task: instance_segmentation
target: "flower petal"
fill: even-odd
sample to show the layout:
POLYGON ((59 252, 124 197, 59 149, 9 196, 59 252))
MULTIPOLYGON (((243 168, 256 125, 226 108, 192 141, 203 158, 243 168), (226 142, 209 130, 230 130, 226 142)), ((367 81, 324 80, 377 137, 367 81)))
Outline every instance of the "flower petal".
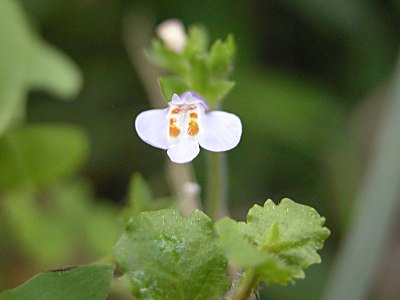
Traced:
POLYGON ((185 138, 180 140, 177 144, 173 145, 168 149, 167 153, 171 160, 175 163, 181 164, 182 163, 186 163, 191 161, 198 155, 200 150, 199 146, 200 145, 196 142, 185 138))
POLYGON ((168 132, 168 121, 167 117, 168 109, 155 109, 142 112, 136 118, 135 123, 135 127, 138 134, 141 139, 145 142, 155 147, 163 149, 168 149, 169 145, 168 132))
POLYGON ((241 136, 242 132, 242 125, 240 119, 236 115, 229 113, 221 111, 214 111, 204 114, 202 117, 201 127, 199 136, 199 140, 200 146, 210 151, 218 152, 225 151, 229 150, 237 146, 240 141, 241 136))

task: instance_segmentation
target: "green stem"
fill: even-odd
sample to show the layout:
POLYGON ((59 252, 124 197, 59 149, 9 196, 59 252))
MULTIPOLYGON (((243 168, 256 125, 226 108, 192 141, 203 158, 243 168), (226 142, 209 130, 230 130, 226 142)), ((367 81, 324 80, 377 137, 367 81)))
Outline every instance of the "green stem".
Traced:
POLYGON ((232 296, 231 300, 247 300, 250 298, 251 294, 257 283, 257 277, 255 272, 254 271, 250 271, 245 273, 244 273, 241 279, 237 288, 232 296))
POLYGON ((227 171, 226 158, 225 153, 208 152, 208 180, 207 199, 206 206, 208 215, 214 220, 227 214, 226 194, 227 188, 227 171))

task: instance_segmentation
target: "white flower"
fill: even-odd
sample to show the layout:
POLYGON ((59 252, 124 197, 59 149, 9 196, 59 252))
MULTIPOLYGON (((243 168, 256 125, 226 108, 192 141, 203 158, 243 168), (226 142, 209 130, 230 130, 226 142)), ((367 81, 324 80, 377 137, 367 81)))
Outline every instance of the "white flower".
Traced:
POLYGON ((156 30, 157 34, 166 45, 170 49, 174 51, 179 53, 183 51, 185 47, 187 38, 186 32, 184 26, 180 20, 175 19, 171 19, 165 21, 158 25, 156 30))
POLYGON ((221 111, 216 111, 208 112, 208 107, 206 102, 202 98, 191 92, 186 92, 180 96, 174 94, 168 108, 164 109, 155 109, 143 112, 138 115, 135 121, 135 128, 140 138, 147 143, 155 147, 166 150, 168 155, 173 162, 178 163, 184 163, 192 161, 199 153, 200 149, 199 146, 210 151, 219 152, 226 151, 236 147, 240 140, 242 131, 242 125, 240 120, 236 115, 221 111))

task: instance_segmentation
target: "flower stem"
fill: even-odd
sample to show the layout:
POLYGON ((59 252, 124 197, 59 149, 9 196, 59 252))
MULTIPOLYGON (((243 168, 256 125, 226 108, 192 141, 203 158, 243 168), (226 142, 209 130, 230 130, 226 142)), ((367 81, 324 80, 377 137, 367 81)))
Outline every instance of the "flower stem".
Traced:
POLYGON ((257 283, 257 277, 254 271, 249 271, 245 273, 244 273, 241 279, 237 288, 232 296, 231 300, 247 300, 251 297, 252 291, 255 287, 257 283))
POLYGON ((227 214, 227 205, 226 201, 227 187, 227 172, 226 157, 225 153, 218 152, 208 152, 208 180, 207 199, 206 206, 208 215, 214 220, 215 220, 227 214))
MULTIPOLYGON (((159 69, 151 64, 146 58, 142 50, 149 44, 152 33, 150 22, 145 18, 135 14, 131 14, 126 18, 126 22, 124 28, 125 34, 125 42, 129 56, 145 88, 151 103, 154 108, 164 108, 166 103, 162 95, 158 84, 156 78, 163 74, 159 69)), ((192 164, 179 165, 167 162, 167 178, 173 192, 178 200, 180 211, 183 215, 187 215, 197 208, 200 208, 199 186, 198 186, 192 164)))

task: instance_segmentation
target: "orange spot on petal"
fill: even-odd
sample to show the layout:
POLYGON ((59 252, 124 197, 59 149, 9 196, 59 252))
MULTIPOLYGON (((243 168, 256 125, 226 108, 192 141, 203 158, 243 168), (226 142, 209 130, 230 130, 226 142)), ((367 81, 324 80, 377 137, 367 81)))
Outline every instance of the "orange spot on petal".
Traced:
POLYGON ((175 137, 179 136, 180 132, 180 129, 175 125, 176 121, 176 118, 171 118, 170 120, 169 133, 170 137, 175 137))
POLYGON ((178 108, 174 108, 171 112, 171 114, 178 114, 182 111, 178 108))
POLYGON ((190 120, 188 126, 188 128, 187 133, 192 136, 196 136, 199 132, 199 128, 198 123, 194 120, 190 120))
POLYGON ((191 113, 190 114, 190 118, 197 119, 198 118, 198 114, 193 112, 191 113))

